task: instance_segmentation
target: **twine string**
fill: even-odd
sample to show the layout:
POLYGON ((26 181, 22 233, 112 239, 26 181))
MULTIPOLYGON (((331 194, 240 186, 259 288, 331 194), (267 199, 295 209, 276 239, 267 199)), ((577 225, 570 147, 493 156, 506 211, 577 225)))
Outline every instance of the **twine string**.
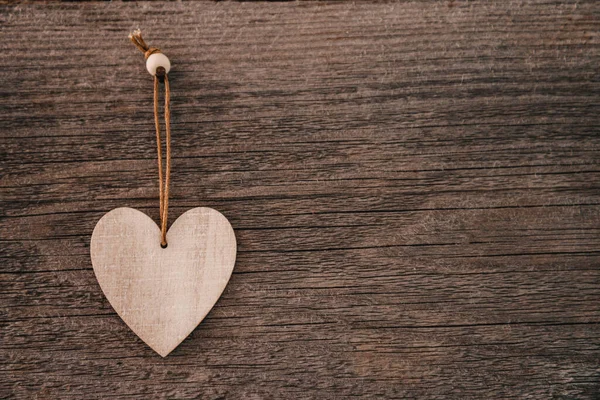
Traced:
POLYGON ((137 29, 128 36, 132 42, 139 50, 143 52, 146 60, 147 60, 149 56, 155 53, 160 53, 160 49, 148 46, 142 37, 141 30, 137 29))
MULTIPOLYGON (((162 67, 159 67, 154 78, 154 93, 153 98, 154 108, 154 118, 156 134, 158 161, 159 189, 159 209, 161 224, 161 245, 164 249, 167 245, 166 235, 167 231, 169 193, 169 189, 171 165, 171 134, 170 121, 171 117, 170 110, 170 89, 168 75, 162 67), (165 128, 166 137, 165 138, 166 149, 164 175, 163 172, 163 163, 162 144, 159 113, 159 82, 164 82, 165 92, 164 112, 165 128)), ((138 29, 128 36, 132 42, 139 50, 143 52, 146 60, 152 54, 161 52, 158 48, 153 48, 148 46, 143 39, 138 29)))
MULTIPOLYGON (((170 87, 168 78, 168 74, 164 73, 164 78, 165 94, 164 113, 166 137, 165 139, 166 145, 166 155, 165 160, 166 167, 165 180, 162 204, 163 202, 163 209, 161 221, 162 245, 167 246, 166 238, 168 214, 169 193, 171 164, 171 148, 170 107, 170 87)), ((156 76, 155 79, 159 79, 156 76)))

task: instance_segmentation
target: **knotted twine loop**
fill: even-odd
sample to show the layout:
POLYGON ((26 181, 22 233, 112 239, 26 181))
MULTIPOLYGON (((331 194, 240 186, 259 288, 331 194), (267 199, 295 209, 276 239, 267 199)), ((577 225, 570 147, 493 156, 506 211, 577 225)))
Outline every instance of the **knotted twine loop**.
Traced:
POLYGON ((160 49, 151 47, 147 45, 142 37, 141 30, 137 29, 129 35, 130 39, 139 50, 143 52, 146 60, 150 57, 149 56, 155 53, 161 53, 160 49))
MULTIPOLYGON (((166 235, 167 231, 170 173, 171 167, 171 152, 170 105, 170 91, 168 75, 162 67, 157 69, 154 79, 154 94, 153 98, 154 104, 154 118, 156 134, 158 161, 159 187, 160 216, 161 224, 161 245, 164 249, 167 245, 166 235), (166 139, 165 172, 163 181, 163 170, 161 137, 159 115, 159 82, 164 81, 165 91, 164 116, 165 123, 166 139)), ((153 48, 148 46, 143 39, 140 30, 136 30, 129 35, 130 39, 139 50, 143 52, 146 61, 150 55, 162 52, 157 48, 153 48)))

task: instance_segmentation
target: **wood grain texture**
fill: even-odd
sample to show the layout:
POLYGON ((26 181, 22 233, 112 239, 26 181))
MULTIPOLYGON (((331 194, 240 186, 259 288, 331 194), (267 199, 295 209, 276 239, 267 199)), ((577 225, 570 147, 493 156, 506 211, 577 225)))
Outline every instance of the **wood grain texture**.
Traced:
POLYGON ((595 1, 427 2, 387 3, 100 3, 3 6, 0 19, 1 133, 1 262, 0 398, 246 398, 466 398, 595 399, 600 391, 600 78, 599 2, 595 1), (171 60, 173 170, 170 209, 171 222, 191 207, 204 206, 220 210, 235 227, 239 253, 232 279, 219 301, 201 325, 164 360, 133 335, 109 305, 95 279, 89 257, 90 234, 99 218, 114 207, 135 207, 158 220, 151 81, 139 52, 128 42, 127 33, 139 26, 150 44, 160 46, 171 60))
POLYGON ((230 278, 234 267, 236 255, 236 240, 231 226, 225 217, 213 208, 199 207, 187 211, 174 221, 167 234, 168 247, 161 247, 161 229, 145 214, 132 208, 122 207, 111 211, 103 216, 94 228, 90 244, 90 256, 95 275, 108 301, 123 320, 143 341, 164 358, 187 337, 205 317, 220 297, 230 278))

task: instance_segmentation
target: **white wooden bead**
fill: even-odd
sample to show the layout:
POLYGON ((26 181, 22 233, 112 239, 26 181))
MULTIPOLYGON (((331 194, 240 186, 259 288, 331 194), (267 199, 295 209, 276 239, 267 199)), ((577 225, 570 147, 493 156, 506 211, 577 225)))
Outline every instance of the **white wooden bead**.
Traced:
POLYGON ((149 56, 146 62, 146 66, 149 73, 154 76, 158 67, 163 67, 167 74, 170 70, 171 65, 169 59, 162 53, 154 53, 149 56))

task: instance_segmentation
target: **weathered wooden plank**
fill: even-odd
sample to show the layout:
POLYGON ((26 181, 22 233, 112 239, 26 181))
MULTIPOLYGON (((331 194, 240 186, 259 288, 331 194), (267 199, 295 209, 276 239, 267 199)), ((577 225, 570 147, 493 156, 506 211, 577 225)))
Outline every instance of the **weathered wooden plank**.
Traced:
POLYGON ((460 398, 596 398, 600 390, 600 114, 598 70, 600 6, 595 2, 449 2, 391 3, 92 3, 1 6, 0 125, 0 260, 0 397, 5 398, 460 398), (89 241, 93 227, 103 214, 114 207, 134 207, 159 220, 151 84, 141 57, 125 36, 134 27, 142 28, 150 44, 160 46, 172 61, 173 153, 171 221, 192 207, 209 206, 224 212, 236 231, 239 255, 231 282, 207 319, 165 360, 157 356, 126 328, 101 293, 89 261, 89 241))

